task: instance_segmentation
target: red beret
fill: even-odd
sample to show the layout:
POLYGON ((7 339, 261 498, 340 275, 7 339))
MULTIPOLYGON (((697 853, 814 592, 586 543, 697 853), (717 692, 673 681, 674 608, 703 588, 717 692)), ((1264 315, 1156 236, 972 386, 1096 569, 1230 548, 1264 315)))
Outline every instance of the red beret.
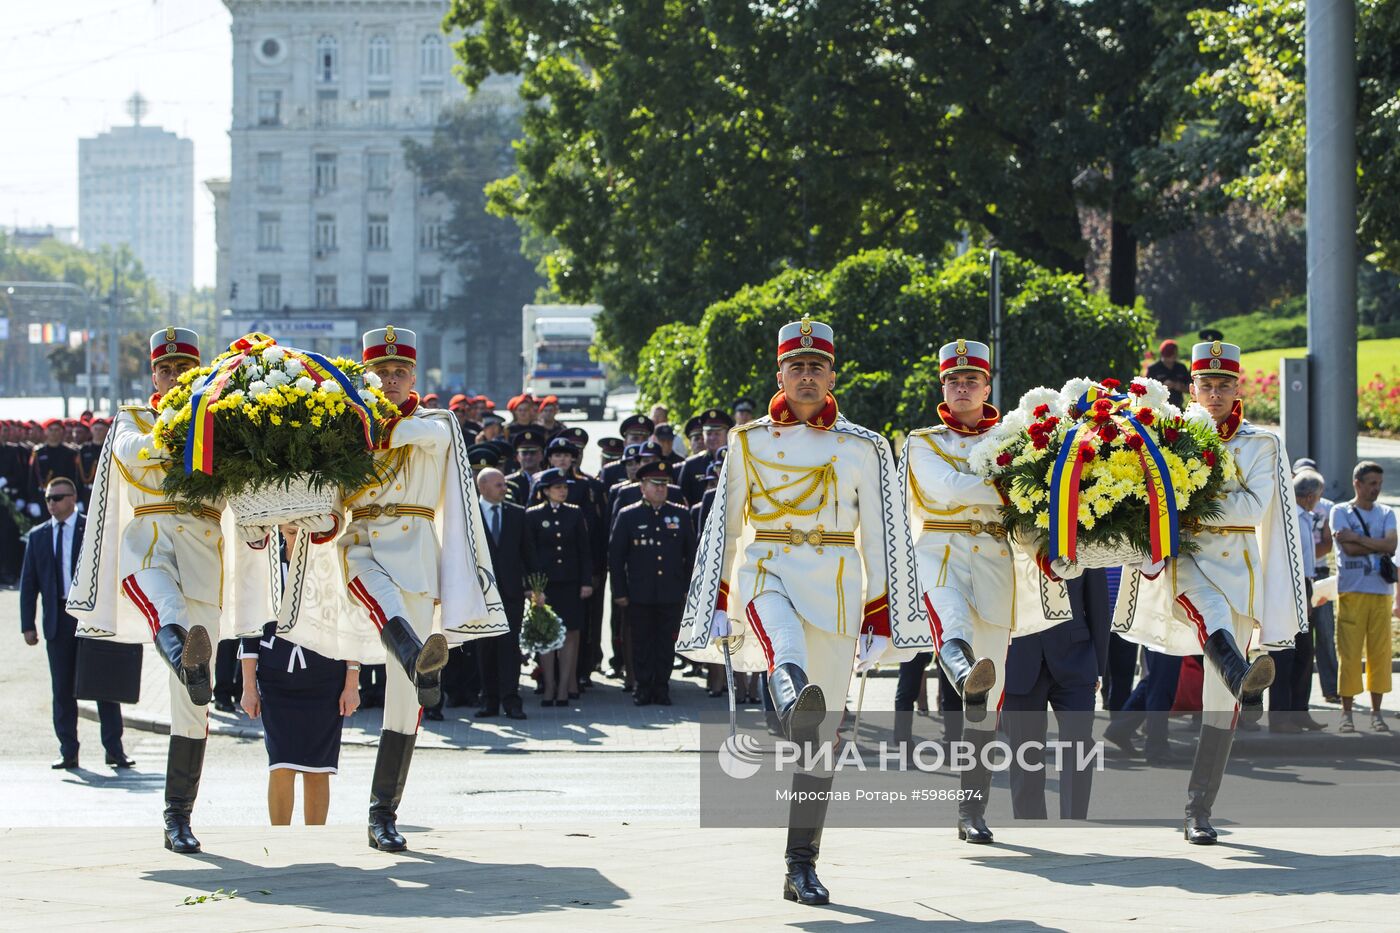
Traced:
POLYGON ((61 419, 57 418, 49 418, 42 422, 41 427, 45 430, 55 426, 65 426, 65 422, 61 419))

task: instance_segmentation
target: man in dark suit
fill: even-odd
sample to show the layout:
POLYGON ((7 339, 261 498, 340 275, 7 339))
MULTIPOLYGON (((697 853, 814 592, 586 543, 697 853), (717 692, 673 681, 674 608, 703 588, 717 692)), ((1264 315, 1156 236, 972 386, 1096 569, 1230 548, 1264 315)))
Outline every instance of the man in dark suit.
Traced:
MULTIPOLYGON (((51 520, 30 530, 21 576, 20 597, 21 628, 27 645, 37 645, 36 603, 42 595, 42 619, 51 676, 54 729, 60 745, 60 758, 51 766, 55 769, 77 769, 78 761, 77 703, 74 696, 78 647, 75 619, 66 612, 65 602, 83 539, 86 518, 76 512, 77 488, 75 481, 61 477, 48 481, 45 493, 51 520)), ((135 763, 125 755, 122 744, 123 728, 119 704, 112 702, 97 703, 107 765, 127 769, 135 763)))
MULTIPOLYGON (((1002 722, 1010 744, 1018 753, 1024 743, 1032 742, 1043 748, 1048 728, 1047 705, 1055 711, 1060 741, 1075 743, 1061 751, 1059 809, 1061 819, 1087 819, 1093 767, 1076 768, 1081 748, 1086 751, 1092 743, 1092 721, 1097 683, 1107 664, 1111 610, 1106 579, 1103 570, 1087 570, 1080 578, 1051 584, 1051 590, 1063 585, 1063 593, 1050 594, 1062 613, 1067 600, 1069 618, 1043 631, 1014 638, 1007 651, 1002 722)), ((1027 770, 1014 757, 1010 777, 1014 816, 1018 819, 1046 819, 1045 769, 1027 770)), ((1043 755, 1027 750, 1025 761, 1032 768, 1045 764, 1043 755)))
POLYGON ((526 719, 518 689, 520 669, 519 637, 523 618, 526 578, 531 571, 532 553, 526 533, 524 508, 507 500, 507 484, 504 475, 494 469, 485 469, 477 477, 480 506, 484 516, 492 565, 510 627, 509 633, 481 640, 477 654, 481 672, 483 708, 477 711, 477 717, 490 717, 498 715, 502 706, 510 719, 526 719))

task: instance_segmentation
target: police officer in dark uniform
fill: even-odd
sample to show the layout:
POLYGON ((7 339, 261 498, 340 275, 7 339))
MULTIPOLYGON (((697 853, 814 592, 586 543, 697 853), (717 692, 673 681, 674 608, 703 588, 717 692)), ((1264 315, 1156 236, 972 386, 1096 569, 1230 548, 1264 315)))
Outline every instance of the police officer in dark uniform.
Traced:
POLYGON ((27 497, 30 501, 38 501, 49 482, 56 478, 66 478, 77 484, 82 475, 78 451, 65 442, 67 431, 65 423, 60 419, 50 419, 44 423, 45 444, 35 448, 30 457, 29 484, 31 495, 27 497))
POLYGON ((674 449, 675 431, 674 426, 669 424, 661 424, 656 426, 653 439, 661 448, 661 461, 672 467, 674 473, 684 461, 686 457, 674 449))
POLYGON ((624 449, 618 465, 622 467, 622 475, 620 479, 609 487, 607 495, 609 511, 612 515, 612 506, 621 490, 636 482, 637 474, 641 464, 641 454, 642 444, 636 444, 627 444, 624 449))
MULTIPOLYGON (((654 422, 648 416, 633 414, 621 422, 619 429, 625 446, 635 444, 640 445, 650 438, 655 429, 654 422)), ((599 477, 606 488, 610 489, 625 478, 625 471, 621 463, 614 463, 605 468, 599 477)))
POLYGON ((546 601, 563 623, 566 633, 565 647, 541 658, 546 688, 543 706, 569 706, 569 701, 578 699, 576 667, 581 636, 586 620, 585 602, 592 593, 592 562, 588 546, 588 527, 582 509, 566 501, 571 481, 564 470, 550 468, 537 477, 536 488, 545 501, 526 510, 526 525, 535 569, 547 575, 546 601), (559 665, 557 676, 553 665, 557 653, 559 665))
POLYGON ((682 468, 678 482, 688 502, 692 504, 702 500, 705 487, 704 472, 715 458, 716 451, 726 446, 728 431, 734 427, 734 419, 721 409, 710 409, 699 416, 703 434, 702 449, 687 458, 682 468))
POLYGON ((95 439, 95 430, 101 419, 94 419, 91 423, 83 424, 80 430, 80 443, 78 448, 79 462, 81 471, 79 496, 85 511, 89 505, 92 488, 95 478, 98 461, 103 443, 95 439))
POLYGON ((518 470, 507 475, 507 495, 510 501, 522 506, 529 504, 533 476, 543 468, 544 448, 548 440, 543 431, 537 428, 527 428, 517 434, 512 443, 515 456, 520 466, 518 470))
POLYGON ((609 559, 614 602, 627 609, 636 681, 634 703, 640 707, 654 703, 670 706, 669 675, 695 553, 695 540, 686 506, 666 500, 671 474, 669 464, 653 461, 639 470, 642 500, 621 509, 612 532, 609 559))
POLYGON ((619 437, 606 437, 599 440, 598 445, 601 465, 599 477, 600 483, 602 482, 602 472, 610 465, 619 461, 622 455, 626 443, 619 437))
POLYGON ((588 432, 579 426, 561 427, 558 437, 566 439, 575 445, 576 450, 569 468, 571 480, 586 488, 586 502, 580 505, 585 508, 590 527, 590 552, 592 556, 594 591, 587 604, 587 625, 583 633, 578 665, 580 690, 593 687, 592 672, 601 671, 603 656, 601 645, 601 631, 606 608, 604 585, 607 572, 610 514, 608 510, 607 491, 600 479, 583 471, 581 466, 583 453, 589 441, 588 432))
MULTIPOLYGON (((639 480, 622 484, 609 491, 610 506, 609 525, 615 524, 621 510, 642 500, 642 482, 639 480)), ((669 478, 673 465, 665 461, 660 445, 653 441, 648 441, 640 446, 637 476, 640 478, 646 466, 659 462, 667 464, 669 478)), ((686 502, 681 487, 669 482, 667 488, 669 501, 685 506, 686 502)))

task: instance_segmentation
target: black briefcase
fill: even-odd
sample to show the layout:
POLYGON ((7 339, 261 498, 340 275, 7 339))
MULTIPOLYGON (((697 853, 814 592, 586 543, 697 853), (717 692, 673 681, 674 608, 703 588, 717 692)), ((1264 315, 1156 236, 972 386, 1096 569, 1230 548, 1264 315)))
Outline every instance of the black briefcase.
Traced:
POLYGON ((134 704, 139 701, 143 645, 113 642, 87 637, 78 639, 77 667, 74 693, 76 699, 134 704))

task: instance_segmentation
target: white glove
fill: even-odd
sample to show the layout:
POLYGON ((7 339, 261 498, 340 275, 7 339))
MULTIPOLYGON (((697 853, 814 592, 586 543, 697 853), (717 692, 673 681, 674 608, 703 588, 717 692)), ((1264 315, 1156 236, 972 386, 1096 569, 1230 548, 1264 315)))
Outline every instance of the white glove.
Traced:
POLYGON ((863 673, 875 667, 878 662, 889 646, 890 641, 889 637, 877 635, 873 636, 858 636, 858 650, 855 665, 856 672, 863 673))
POLYGON ((41 515, 41 510, 38 503, 29 503, 27 509, 30 516, 34 518, 39 518, 41 515))
POLYGON ((1083 567, 1075 563, 1067 562, 1063 557, 1052 560, 1050 565, 1053 572, 1063 580, 1068 580, 1080 577, 1084 571, 1083 567))
POLYGON ((730 620, 726 612, 721 610, 715 610, 712 616, 710 628, 710 635, 712 640, 731 636, 731 625, 730 620))
POLYGON ((0 489, 6 488, 8 484, 8 479, 0 475, 0 489))
POLYGON ((242 540, 248 544, 257 545, 263 544, 267 538, 269 533, 269 529, 263 526, 249 525, 238 525, 239 533, 242 540))
POLYGON ((313 534, 323 534, 334 530, 336 523, 333 515, 328 513, 294 520, 289 524, 313 534))

